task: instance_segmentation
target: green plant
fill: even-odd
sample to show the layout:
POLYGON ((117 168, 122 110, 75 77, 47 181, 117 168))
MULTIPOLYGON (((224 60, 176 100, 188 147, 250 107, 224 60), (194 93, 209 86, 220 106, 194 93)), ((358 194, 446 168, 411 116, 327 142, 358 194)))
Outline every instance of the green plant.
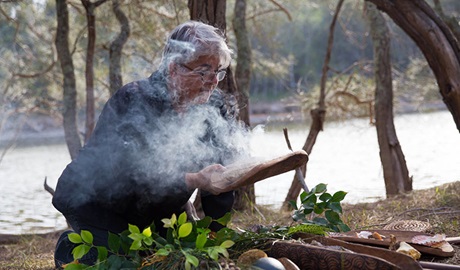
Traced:
POLYGON ((314 224, 324 226, 336 232, 344 231, 348 231, 351 229, 341 220, 342 208, 340 202, 344 199, 347 193, 343 191, 339 191, 333 194, 327 193, 327 184, 320 183, 312 189, 309 193, 303 192, 300 196, 301 205, 298 207, 295 201, 290 202, 291 206, 295 209, 294 213, 292 217, 295 221, 300 221, 309 224, 314 224))
MULTIPOLYGON (((93 245, 93 237, 90 231, 81 230, 80 234, 74 233, 69 234, 69 240, 77 245, 72 252, 75 261, 64 268, 68 270, 85 269, 113 269, 117 268, 132 269, 169 269, 173 267, 179 269, 187 269, 197 268, 201 260, 213 262, 216 268, 221 257, 229 258, 228 250, 234 243, 231 239, 235 239, 235 234, 232 230, 224 228, 213 235, 208 227, 213 220, 208 217, 193 223, 188 221, 185 211, 177 217, 174 213, 171 218, 162 220, 167 231, 165 238, 156 233, 153 225, 141 231, 137 226, 129 224, 128 230, 118 235, 109 232, 108 249, 106 247, 93 245), (97 249, 98 255, 97 263, 93 267, 77 262, 93 248, 97 249)), ((224 225, 228 223, 231 216, 228 212, 225 216, 215 221, 224 225)))

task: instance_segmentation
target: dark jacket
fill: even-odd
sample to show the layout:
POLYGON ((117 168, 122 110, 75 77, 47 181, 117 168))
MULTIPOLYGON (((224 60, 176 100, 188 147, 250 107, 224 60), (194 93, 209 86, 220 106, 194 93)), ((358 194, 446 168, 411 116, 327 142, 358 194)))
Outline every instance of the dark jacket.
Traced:
MULTIPOLYGON (((211 99, 213 105, 196 105, 184 115, 179 115, 171 108, 171 102, 164 78, 158 71, 147 79, 130 83, 118 90, 108 101, 104 107, 92 136, 76 158, 66 168, 59 179, 53 199, 53 205, 68 218, 75 220, 79 223, 118 233, 128 228, 128 223, 144 228, 154 222, 157 228, 162 227, 161 219, 171 217, 172 213, 180 214, 183 210, 183 206, 189 199, 193 191, 187 189, 185 183, 185 172, 197 172, 206 166, 214 163, 229 164, 237 155, 244 154, 244 149, 235 142, 235 134, 239 130, 234 119, 229 118, 218 91, 211 99)), ((233 202, 233 191, 215 196, 203 192, 202 203, 205 214, 218 219, 231 209, 233 202)))

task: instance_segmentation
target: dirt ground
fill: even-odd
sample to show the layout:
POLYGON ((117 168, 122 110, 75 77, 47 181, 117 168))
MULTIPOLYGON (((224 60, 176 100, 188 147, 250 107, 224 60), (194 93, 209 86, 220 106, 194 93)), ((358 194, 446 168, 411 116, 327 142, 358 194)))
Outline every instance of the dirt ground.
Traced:
MULTIPOLYGON (((373 203, 369 203, 350 205, 343 205, 344 214, 341 219, 353 229, 361 230, 368 229, 378 229, 393 221, 400 220, 418 220, 428 222, 432 225, 430 232, 435 233, 443 233, 451 237, 460 236, 460 181, 424 190, 420 190, 373 203)), ((59 233, 56 232, 44 235, 33 235, 23 236, 13 241, 7 241, 6 237, 0 235, 0 269, 23 270, 43 270, 54 269, 53 254, 53 249, 59 233)), ((252 212, 238 212, 234 214, 230 227, 247 228, 254 225, 289 225, 293 223, 289 212, 281 212, 259 206, 256 206, 252 212)), ((456 252, 454 256, 448 258, 430 257, 423 255, 420 260, 444 263, 455 265, 460 265, 460 246, 453 245, 456 252)))

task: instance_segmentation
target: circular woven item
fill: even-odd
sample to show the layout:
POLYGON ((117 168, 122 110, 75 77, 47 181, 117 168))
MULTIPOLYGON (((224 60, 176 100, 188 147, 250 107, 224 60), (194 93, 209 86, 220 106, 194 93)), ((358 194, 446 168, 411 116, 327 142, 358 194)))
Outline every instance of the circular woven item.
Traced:
POLYGON ((406 231, 425 232, 432 228, 431 227, 430 223, 422 221, 414 220, 399 220, 386 225, 383 229, 386 230, 395 230, 406 231))

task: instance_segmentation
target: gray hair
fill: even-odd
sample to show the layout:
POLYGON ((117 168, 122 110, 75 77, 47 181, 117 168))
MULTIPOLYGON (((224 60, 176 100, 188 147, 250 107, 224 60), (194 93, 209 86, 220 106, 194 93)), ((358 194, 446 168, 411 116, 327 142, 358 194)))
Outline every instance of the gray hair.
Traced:
POLYGON ((218 55, 220 59, 220 64, 224 69, 230 65, 232 51, 228 47, 221 31, 217 28, 201 22, 195 21, 188 21, 176 27, 170 34, 167 40, 163 53, 160 68, 164 68, 166 72, 169 62, 183 63, 187 63, 196 59, 200 56, 209 55, 218 55))

